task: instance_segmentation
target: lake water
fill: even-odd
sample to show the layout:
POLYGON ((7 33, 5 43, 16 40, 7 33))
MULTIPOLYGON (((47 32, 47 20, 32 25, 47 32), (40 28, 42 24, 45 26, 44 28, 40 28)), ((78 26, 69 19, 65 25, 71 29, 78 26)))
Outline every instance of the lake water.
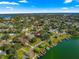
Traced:
POLYGON ((64 41, 60 43, 56 46, 52 48, 48 51, 47 52, 44 56, 39 59, 79 59, 79 39, 72 39, 70 40, 64 40, 64 41))

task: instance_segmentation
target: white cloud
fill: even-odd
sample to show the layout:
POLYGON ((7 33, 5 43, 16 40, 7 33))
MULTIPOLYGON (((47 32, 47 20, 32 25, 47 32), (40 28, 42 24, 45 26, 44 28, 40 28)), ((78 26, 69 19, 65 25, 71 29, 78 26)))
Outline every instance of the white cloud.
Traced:
POLYGON ((20 0, 19 2, 23 3, 27 3, 29 1, 25 0, 20 0))
POLYGON ((74 5, 77 7, 79 7, 79 5, 74 5))
POLYGON ((75 7, 71 7, 69 8, 73 8, 75 7))
POLYGON ((64 4, 65 3, 70 3, 74 0, 65 0, 64 4))
POLYGON ((12 5, 20 5, 18 3, 14 2, 2 1, 1 0, 0 4, 12 5))
POLYGON ((69 12, 69 8, 66 7, 62 7, 64 8, 61 8, 62 12, 69 12))
POLYGON ((69 8, 66 7, 64 7, 60 9, 66 10, 69 8))
POLYGON ((13 7, 6 7, 7 9, 12 10, 13 10, 13 7))
POLYGON ((0 10, 0 14, 12 14, 25 13, 79 13, 79 10, 59 10, 55 9, 57 10, 50 9, 52 10, 43 10, 39 9, 38 12, 35 8, 35 10, 25 10, 17 11, 19 10, 13 11, 15 10, 11 11, 7 11, 1 12, 0 10))

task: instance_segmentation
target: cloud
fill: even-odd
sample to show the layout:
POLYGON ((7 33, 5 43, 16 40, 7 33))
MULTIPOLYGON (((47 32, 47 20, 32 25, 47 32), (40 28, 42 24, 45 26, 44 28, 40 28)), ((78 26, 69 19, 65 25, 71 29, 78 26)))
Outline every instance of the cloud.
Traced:
POLYGON ((74 0, 65 0, 64 4, 65 3, 70 3, 74 0))
POLYGON ((24 3, 27 3, 29 1, 25 0, 22 0, 18 2, 24 3))
POLYGON ((64 7, 60 9, 66 10, 69 8, 66 7, 64 7))
POLYGON ((74 5, 77 7, 79 7, 79 5, 74 5))
POLYGON ((61 8, 62 12, 69 12, 69 8, 66 7, 62 7, 64 8, 61 8))
POLYGON ((1 0, 0 4, 4 5, 2 4, 11 5, 20 5, 18 3, 14 2, 2 1, 1 0))
POLYGON ((7 9, 12 10, 13 10, 13 7, 6 7, 7 9))
POLYGON ((25 13, 39 13, 37 12, 41 13, 79 13, 79 10, 78 9, 74 10, 75 9, 71 10, 67 10, 55 9, 56 10, 50 9, 52 10, 48 9, 50 10, 42 9, 44 10, 39 9, 36 9, 32 10, 17 10, 13 11, 15 10, 11 11, 10 10, 6 11, 6 9, 4 12, 0 11, 0 14, 12 14, 25 13), (37 10, 38 10, 39 11, 37 11, 37 10))
POLYGON ((69 8, 73 8, 75 7, 71 7, 69 8))

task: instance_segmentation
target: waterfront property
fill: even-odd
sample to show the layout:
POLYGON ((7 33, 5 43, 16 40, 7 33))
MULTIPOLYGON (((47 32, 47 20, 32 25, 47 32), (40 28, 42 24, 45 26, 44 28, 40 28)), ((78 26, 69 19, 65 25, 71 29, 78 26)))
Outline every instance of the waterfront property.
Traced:
MULTIPOLYGON (((0 55, 1 59, 27 59, 25 58, 30 59, 38 59, 38 57, 43 56, 49 56, 50 58, 51 59, 51 58, 56 59, 56 55, 55 58, 54 56, 52 58, 52 55, 54 55, 56 54, 52 54, 53 52, 50 53, 51 49, 54 49, 56 50, 54 51, 59 52, 60 49, 57 48, 58 46, 64 42, 65 43, 64 41, 66 40, 66 42, 69 41, 73 42, 72 41, 74 40, 70 39, 74 36, 77 36, 78 38, 79 34, 79 15, 75 14, 28 14, 26 15, 18 15, 11 17, 10 18, 9 15, 7 19, 6 16, 4 15, 5 17, 1 17, 0 20, 0 55), (56 48, 58 49, 56 49, 54 48, 56 48)), ((57 55, 61 57, 65 55, 60 55, 61 52, 57 55)), ((48 57, 40 57, 45 59, 47 58, 49 59, 48 57)), ((66 46, 69 48, 68 46, 71 44, 69 43, 66 44, 70 44, 66 46)), ((66 51, 63 51, 64 49, 63 50, 61 49, 64 53, 66 51)), ((64 48, 66 47, 63 44, 64 48)), ((71 52, 72 54, 72 51, 71 52)))
POLYGON ((71 40, 64 40, 56 46, 51 48, 51 49, 47 51, 47 53, 43 56, 42 56, 38 59, 79 59, 79 37, 78 39, 74 38, 75 39, 71 38, 71 40))

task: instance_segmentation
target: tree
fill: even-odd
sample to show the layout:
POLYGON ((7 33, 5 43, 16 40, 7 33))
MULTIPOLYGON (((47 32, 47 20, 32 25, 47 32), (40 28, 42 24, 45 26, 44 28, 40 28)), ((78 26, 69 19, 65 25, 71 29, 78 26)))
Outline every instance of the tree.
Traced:
POLYGON ((34 52, 39 53, 40 53, 40 48, 36 47, 34 50, 34 52))
POLYGON ((1 39, 6 40, 10 37, 8 36, 10 35, 6 34, 2 37, 1 38, 1 39))
POLYGON ((39 44, 39 48, 45 48, 47 46, 45 44, 41 44, 40 46, 39 44))

